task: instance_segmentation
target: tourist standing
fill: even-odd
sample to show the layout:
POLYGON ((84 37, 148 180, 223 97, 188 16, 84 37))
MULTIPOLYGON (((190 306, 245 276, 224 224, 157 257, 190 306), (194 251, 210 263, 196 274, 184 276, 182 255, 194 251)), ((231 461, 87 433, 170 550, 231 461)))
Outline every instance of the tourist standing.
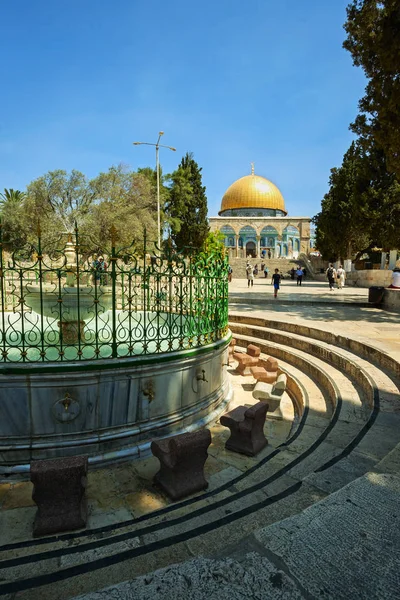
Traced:
POLYGON ((229 264, 228 269, 228 282, 230 283, 232 280, 232 276, 233 270, 231 266, 229 264))
POLYGON ((106 271, 108 267, 107 263, 105 261, 103 256, 100 256, 94 255, 94 260, 93 260, 91 269, 93 274, 93 282, 102 285, 107 285, 107 276, 106 271))
POLYGON ((295 270, 293 266, 290 272, 291 278, 293 281, 295 277, 295 275, 296 270, 295 270))
POLYGON ((271 259, 271 252, 272 251, 268 250, 268 259, 271 259))
POLYGON ((274 273, 272 276, 271 283, 274 287, 274 297, 277 298, 277 294, 280 287, 281 275, 279 274, 279 270, 280 269, 276 268, 274 273))
POLYGON ((268 276, 268 268, 269 267, 265 266, 264 271, 264 277, 267 278, 268 276))
POLYGON ((341 264, 337 270, 336 278, 337 284, 338 289, 342 289, 344 286, 345 282, 345 278, 346 274, 344 269, 343 268, 341 264))
POLYGON ((302 268, 303 273, 303 277, 305 280, 307 272, 305 267, 302 268))
POLYGON ((299 265, 296 271, 297 282, 297 286, 302 285, 303 272, 300 266, 299 265))
POLYGON ((248 284, 248 287, 252 287, 254 283, 253 267, 251 266, 249 262, 248 261, 246 268, 246 272, 248 284))
POLYGON ((328 279, 330 291, 333 291, 334 289, 335 277, 336 279, 337 275, 335 268, 334 268, 332 263, 331 263, 326 271, 326 275, 328 279))
POLYGON ((258 265, 256 264, 253 271, 254 277, 257 277, 258 275, 258 265))
POLYGON ((262 274, 264 272, 265 264, 266 263, 261 263, 261 265, 260 270, 262 274))

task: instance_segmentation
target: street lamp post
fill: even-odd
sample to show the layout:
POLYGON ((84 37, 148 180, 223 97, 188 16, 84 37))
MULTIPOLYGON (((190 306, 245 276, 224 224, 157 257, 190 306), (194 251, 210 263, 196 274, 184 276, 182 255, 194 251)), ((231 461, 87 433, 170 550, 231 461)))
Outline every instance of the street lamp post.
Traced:
POLYGON ((155 146, 156 150, 156 166, 157 188, 157 215, 158 237, 158 248, 161 249, 161 236, 160 209, 160 183, 159 160, 159 147, 170 149, 172 151, 176 151, 176 148, 165 145, 161 145, 160 143, 161 136, 165 133, 160 130, 158 139, 156 143, 138 142, 133 142, 133 145, 146 145, 155 146))

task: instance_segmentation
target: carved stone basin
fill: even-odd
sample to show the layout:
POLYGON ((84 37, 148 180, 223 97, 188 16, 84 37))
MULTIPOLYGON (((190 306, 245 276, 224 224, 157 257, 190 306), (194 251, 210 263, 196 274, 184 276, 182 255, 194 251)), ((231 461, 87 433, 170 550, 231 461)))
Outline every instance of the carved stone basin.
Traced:
POLYGON ((64 343, 76 343, 83 332, 84 322, 93 318, 97 314, 104 313, 112 308, 112 286, 99 286, 97 293, 97 302, 95 299, 93 286, 63 286, 60 297, 56 285, 50 284, 27 284, 23 303, 35 312, 50 318, 57 319, 64 343), (79 311, 78 308, 78 291, 79 293, 79 311))

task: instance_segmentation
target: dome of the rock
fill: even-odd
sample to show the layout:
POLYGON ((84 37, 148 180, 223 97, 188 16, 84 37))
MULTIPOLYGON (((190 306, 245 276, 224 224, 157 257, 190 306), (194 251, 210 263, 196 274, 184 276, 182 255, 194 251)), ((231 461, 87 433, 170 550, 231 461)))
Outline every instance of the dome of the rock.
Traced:
POLYGON ((279 189, 272 182, 265 178, 254 174, 243 177, 234 182, 227 190, 223 197, 219 214, 222 215, 227 211, 233 211, 243 209, 280 211, 285 215, 287 214, 283 197, 279 189))

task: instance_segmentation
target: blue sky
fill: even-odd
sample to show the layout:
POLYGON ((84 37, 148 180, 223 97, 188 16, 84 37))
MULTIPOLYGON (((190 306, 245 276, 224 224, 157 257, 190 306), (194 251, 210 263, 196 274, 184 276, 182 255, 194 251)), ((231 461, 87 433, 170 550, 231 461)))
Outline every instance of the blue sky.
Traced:
POLYGON ((133 140, 156 141, 158 130, 165 130, 164 143, 177 147, 177 152, 163 151, 160 158, 165 172, 173 171, 185 151, 192 151, 202 170, 209 203, 209 216, 217 214, 224 190, 237 178, 250 173, 250 162, 255 161, 255 172, 272 180, 281 189, 291 216, 314 215, 320 208, 320 202, 327 189, 330 168, 339 164, 353 137, 347 127, 354 118, 366 83, 361 70, 352 66, 350 55, 342 49, 347 0, 204 0, 195 3, 184 0, 34 0, 0 1, 0 188, 23 189, 33 179, 52 169, 78 169, 90 177, 121 162, 135 168, 155 164, 154 148, 132 146, 133 140))

